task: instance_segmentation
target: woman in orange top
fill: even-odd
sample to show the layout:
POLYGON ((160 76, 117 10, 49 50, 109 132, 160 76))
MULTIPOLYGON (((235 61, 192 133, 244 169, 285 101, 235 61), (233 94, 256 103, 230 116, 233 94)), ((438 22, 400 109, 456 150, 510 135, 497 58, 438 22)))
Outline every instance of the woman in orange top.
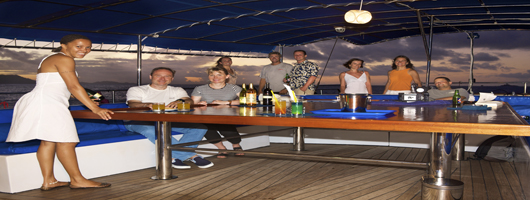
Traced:
POLYGON ((418 73, 413 69, 414 67, 409 58, 405 56, 401 55, 393 59, 392 69, 388 73, 388 80, 384 90, 383 94, 396 94, 403 93, 407 94, 411 92, 411 82, 413 81, 419 86, 417 87, 422 87, 420 79, 418 73))

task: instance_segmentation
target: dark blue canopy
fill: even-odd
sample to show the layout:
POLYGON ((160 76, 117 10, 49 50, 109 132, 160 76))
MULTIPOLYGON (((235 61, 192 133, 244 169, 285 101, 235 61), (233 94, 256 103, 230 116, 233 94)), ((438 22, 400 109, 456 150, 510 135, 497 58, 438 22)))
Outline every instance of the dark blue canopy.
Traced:
POLYGON ((269 53, 276 45, 290 46, 310 43, 338 37, 353 44, 362 45, 377 43, 400 38, 421 35, 418 15, 425 31, 429 33, 430 17, 433 16, 433 33, 447 33, 484 30, 530 30, 530 2, 525 0, 364 0, 362 9, 372 12, 373 20, 365 25, 348 24, 343 17, 347 11, 359 9, 361 0, 180 0, 5 0, 0 2, 0 38, 46 41, 58 40, 64 35, 72 33, 84 34, 97 43, 127 44, 138 43, 138 36, 159 36, 146 38, 143 42, 144 45, 163 48, 210 51, 255 52, 269 53), (342 33, 335 32, 336 25, 346 27, 346 31, 342 33))

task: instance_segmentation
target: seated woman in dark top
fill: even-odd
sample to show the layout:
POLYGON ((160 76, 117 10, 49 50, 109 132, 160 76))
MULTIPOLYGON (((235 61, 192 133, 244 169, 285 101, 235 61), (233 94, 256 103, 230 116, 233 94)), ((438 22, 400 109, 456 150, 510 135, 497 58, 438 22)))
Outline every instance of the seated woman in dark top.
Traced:
MULTIPOLYGON (((236 85, 227 83, 227 81, 230 76, 225 68, 219 67, 215 67, 208 69, 208 76, 210 83, 205 85, 197 86, 192 93, 191 97, 195 104, 208 105, 206 104, 239 105, 239 93, 241 92, 242 88, 236 85)), ((221 140, 220 134, 226 137, 236 137, 227 140, 232 143, 234 150, 242 150, 240 145, 241 139, 239 134, 235 125, 209 124, 204 124, 209 128, 204 137, 208 140, 215 140, 210 142, 220 149, 226 149, 221 140)), ((219 158, 226 158, 227 154, 226 152, 221 152, 216 156, 219 158)), ((242 153, 237 153, 236 156, 245 155, 242 153)))

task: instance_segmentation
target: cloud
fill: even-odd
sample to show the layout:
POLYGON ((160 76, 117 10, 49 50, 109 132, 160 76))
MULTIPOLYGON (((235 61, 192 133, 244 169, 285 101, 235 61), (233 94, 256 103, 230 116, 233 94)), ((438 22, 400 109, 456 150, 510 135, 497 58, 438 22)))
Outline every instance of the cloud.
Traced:
POLYGON ((516 81, 522 81, 526 82, 528 81, 528 77, 530 77, 530 70, 525 71, 527 72, 521 73, 508 73, 494 74, 488 75, 488 77, 493 78, 506 78, 510 79, 511 82, 516 81))
MULTIPOLYGON (((530 50, 530 46, 528 45, 530 42, 530 38, 526 36, 530 33, 529 31, 480 31, 476 33, 478 33, 480 37, 474 40, 474 48, 483 48, 496 50, 503 49, 511 49, 530 50)), ((453 34, 438 34, 434 35, 433 39, 433 43, 442 48, 470 48, 470 41, 468 38, 466 33, 455 33, 453 34)))

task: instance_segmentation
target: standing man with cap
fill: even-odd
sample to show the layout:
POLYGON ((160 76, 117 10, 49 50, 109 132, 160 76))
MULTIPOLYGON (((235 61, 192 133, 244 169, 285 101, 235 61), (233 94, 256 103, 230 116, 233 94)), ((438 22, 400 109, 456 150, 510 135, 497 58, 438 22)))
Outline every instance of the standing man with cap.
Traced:
POLYGON ((319 72, 318 65, 315 63, 307 60, 307 53, 303 50, 294 50, 294 57, 297 62, 294 66, 290 74, 291 74, 290 87, 292 88, 296 95, 311 95, 315 93, 316 88, 314 84, 315 81, 319 72))
POLYGON ((259 96, 265 86, 266 82, 270 84, 270 89, 277 94, 287 94, 287 90, 285 89, 283 80, 286 74, 290 74, 293 67, 292 65, 281 62, 282 55, 278 52, 272 52, 268 54, 271 61, 271 64, 264 66, 260 74, 260 81, 259 88, 256 94, 259 96))

